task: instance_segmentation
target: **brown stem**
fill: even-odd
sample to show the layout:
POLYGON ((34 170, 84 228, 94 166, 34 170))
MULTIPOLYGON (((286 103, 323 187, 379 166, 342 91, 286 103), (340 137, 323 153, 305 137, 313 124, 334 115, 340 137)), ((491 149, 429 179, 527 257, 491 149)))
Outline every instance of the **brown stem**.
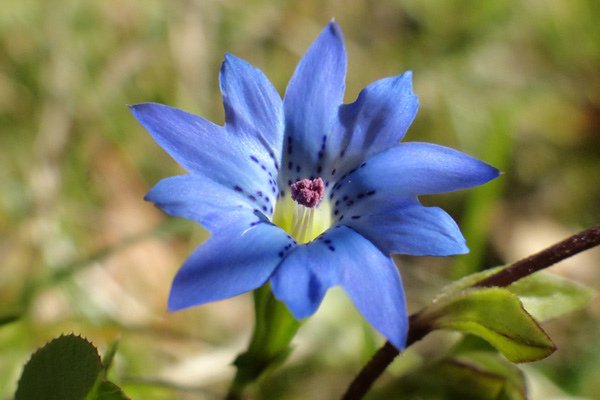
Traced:
MULTIPOLYGON (((591 228, 582 231, 533 255, 521 260, 474 284, 473 287, 504 287, 533 273, 539 271, 567 258, 594 247, 600 245, 600 224, 591 228)), ((375 354, 354 379, 342 397, 342 400, 360 400, 368 392, 375 381, 400 353, 390 342, 386 342, 375 354)), ((419 340, 429 333, 430 327, 425 325, 424 321, 418 318, 420 311, 409 316, 409 331, 406 346, 407 347, 419 340)))

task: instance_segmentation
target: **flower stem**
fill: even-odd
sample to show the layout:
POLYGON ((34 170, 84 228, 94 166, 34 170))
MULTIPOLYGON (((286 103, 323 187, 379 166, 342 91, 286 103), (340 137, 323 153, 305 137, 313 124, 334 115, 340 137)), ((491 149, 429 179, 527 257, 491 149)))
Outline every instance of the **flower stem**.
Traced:
POLYGON ((291 352, 290 343, 301 324, 290 313, 284 304, 275 299, 268 285, 264 286, 254 291, 254 306, 256 319, 253 333, 247 350, 238 356, 234 362, 237 371, 226 398, 228 400, 238 400, 244 398, 243 393, 247 386, 259 379, 268 371, 274 368, 283 362, 291 352))
MULTIPOLYGON (((471 287, 505 287, 525 277, 548 267, 558 262, 594 247, 600 245, 600 224, 582 231, 537 253, 519 261, 476 283, 471 287)), ((344 394, 341 400, 360 400, 368 392, 375 381, 400 353, 390 342, 386 342, 374 355, 353 380, 344 394)), ((409 331, 406 345, 407 347, 426 336, 431 330, 424 320, 418 318, 419 312, 411 315, 409 319, 409 331)))

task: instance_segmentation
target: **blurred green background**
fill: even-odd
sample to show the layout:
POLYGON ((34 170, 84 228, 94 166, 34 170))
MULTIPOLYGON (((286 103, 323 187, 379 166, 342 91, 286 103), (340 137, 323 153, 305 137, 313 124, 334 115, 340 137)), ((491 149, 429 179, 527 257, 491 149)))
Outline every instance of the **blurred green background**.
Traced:
MULTIPOLYGON (((401 0, 324 1, 320 0, 189 0, 185 1, 131 0, 10 0, 3 2, 0 25, 0 317, 19 315, 18 321, 0 327, 0 399, 11 399, 23 364, 37 347, 64 332, 81 333, 103 350, 117 338, 121 343, 111 377, 133 399, 219 399, 234 372, 229 363, 245 346, 252 327, 252 307, 249 295, 173 314, 166 313, 166 299, 172 277, 186 256, 207 234, 192 222, 168 218, 141 197, 159 179, 182 172, 131 116, 126 105, 148 100, 180 107, 222 123, 223 117, 217 74, 225 52, 236 54, 262 69, 282 94, 299 58, 332 16, 344 30, 349 58, 346 101, 353 101, 361 88, 379 78, 413 69, 415 93, 420 97, 420 112, 406 140, 429 141, 458 148, 503 169, 503 177, 480 189, 424 199, 427 204, 441 205, 461 223, 472 254, 451 259, 398 257, 412 311, 425 304, 446 281, 479 269, 517 260, 600 220, 600 3, 596 0, 401 0)), ((302 327, 292 358, 254 393, 258 398, 321 399, 336 398, 383 339, 372 332, 338 290, 333 290, 315 317, 302 327)), ((600 387, 600 303, 597 299, 584 310, 545 325, 560 349, 549 359, 525 366, 532 399, 598 398, 600 387)), ((600 289, 600 254, 596 249, 560 264, 551 270, 600 289)), ((433 334, 396 362, 384 379, 389 381, 414 365, 438 355, 453 335, 433 334)))

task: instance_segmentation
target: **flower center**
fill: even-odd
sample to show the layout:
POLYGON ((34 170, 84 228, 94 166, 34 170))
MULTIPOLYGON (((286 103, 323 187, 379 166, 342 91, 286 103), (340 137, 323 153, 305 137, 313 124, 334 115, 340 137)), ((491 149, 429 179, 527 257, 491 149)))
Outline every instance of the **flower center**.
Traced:
POLYGON ((319 205, 324 195, 325 188, 323 180, 319 177, 315 179, 302 179, 291 185, 291 198, 299 204, 309 208, 313 208, 319 205))
POLYGON ((318 177, 314 179, 301 179, 294 183, 289 183, 290 196, 280 197, 275 208, 273 222, 282 228, 287 232, 299 243, 307 243, 315 238, 331 226, 331 207, 329 203, 325 198, 325 187, 323 179, 318 177))

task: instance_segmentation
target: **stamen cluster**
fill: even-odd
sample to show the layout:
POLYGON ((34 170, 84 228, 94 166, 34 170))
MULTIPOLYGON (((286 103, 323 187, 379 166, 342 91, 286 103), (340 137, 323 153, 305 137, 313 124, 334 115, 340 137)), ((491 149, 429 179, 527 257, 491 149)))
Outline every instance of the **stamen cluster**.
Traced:
POLYGON ((309 208, 314 208, 320 203, 324 195, 325 187, 323 180, 319 177, 312 179, 303 179, 298 181, 290 186, 291 194, 292 199, 297 202, 297 203, 309 208))

